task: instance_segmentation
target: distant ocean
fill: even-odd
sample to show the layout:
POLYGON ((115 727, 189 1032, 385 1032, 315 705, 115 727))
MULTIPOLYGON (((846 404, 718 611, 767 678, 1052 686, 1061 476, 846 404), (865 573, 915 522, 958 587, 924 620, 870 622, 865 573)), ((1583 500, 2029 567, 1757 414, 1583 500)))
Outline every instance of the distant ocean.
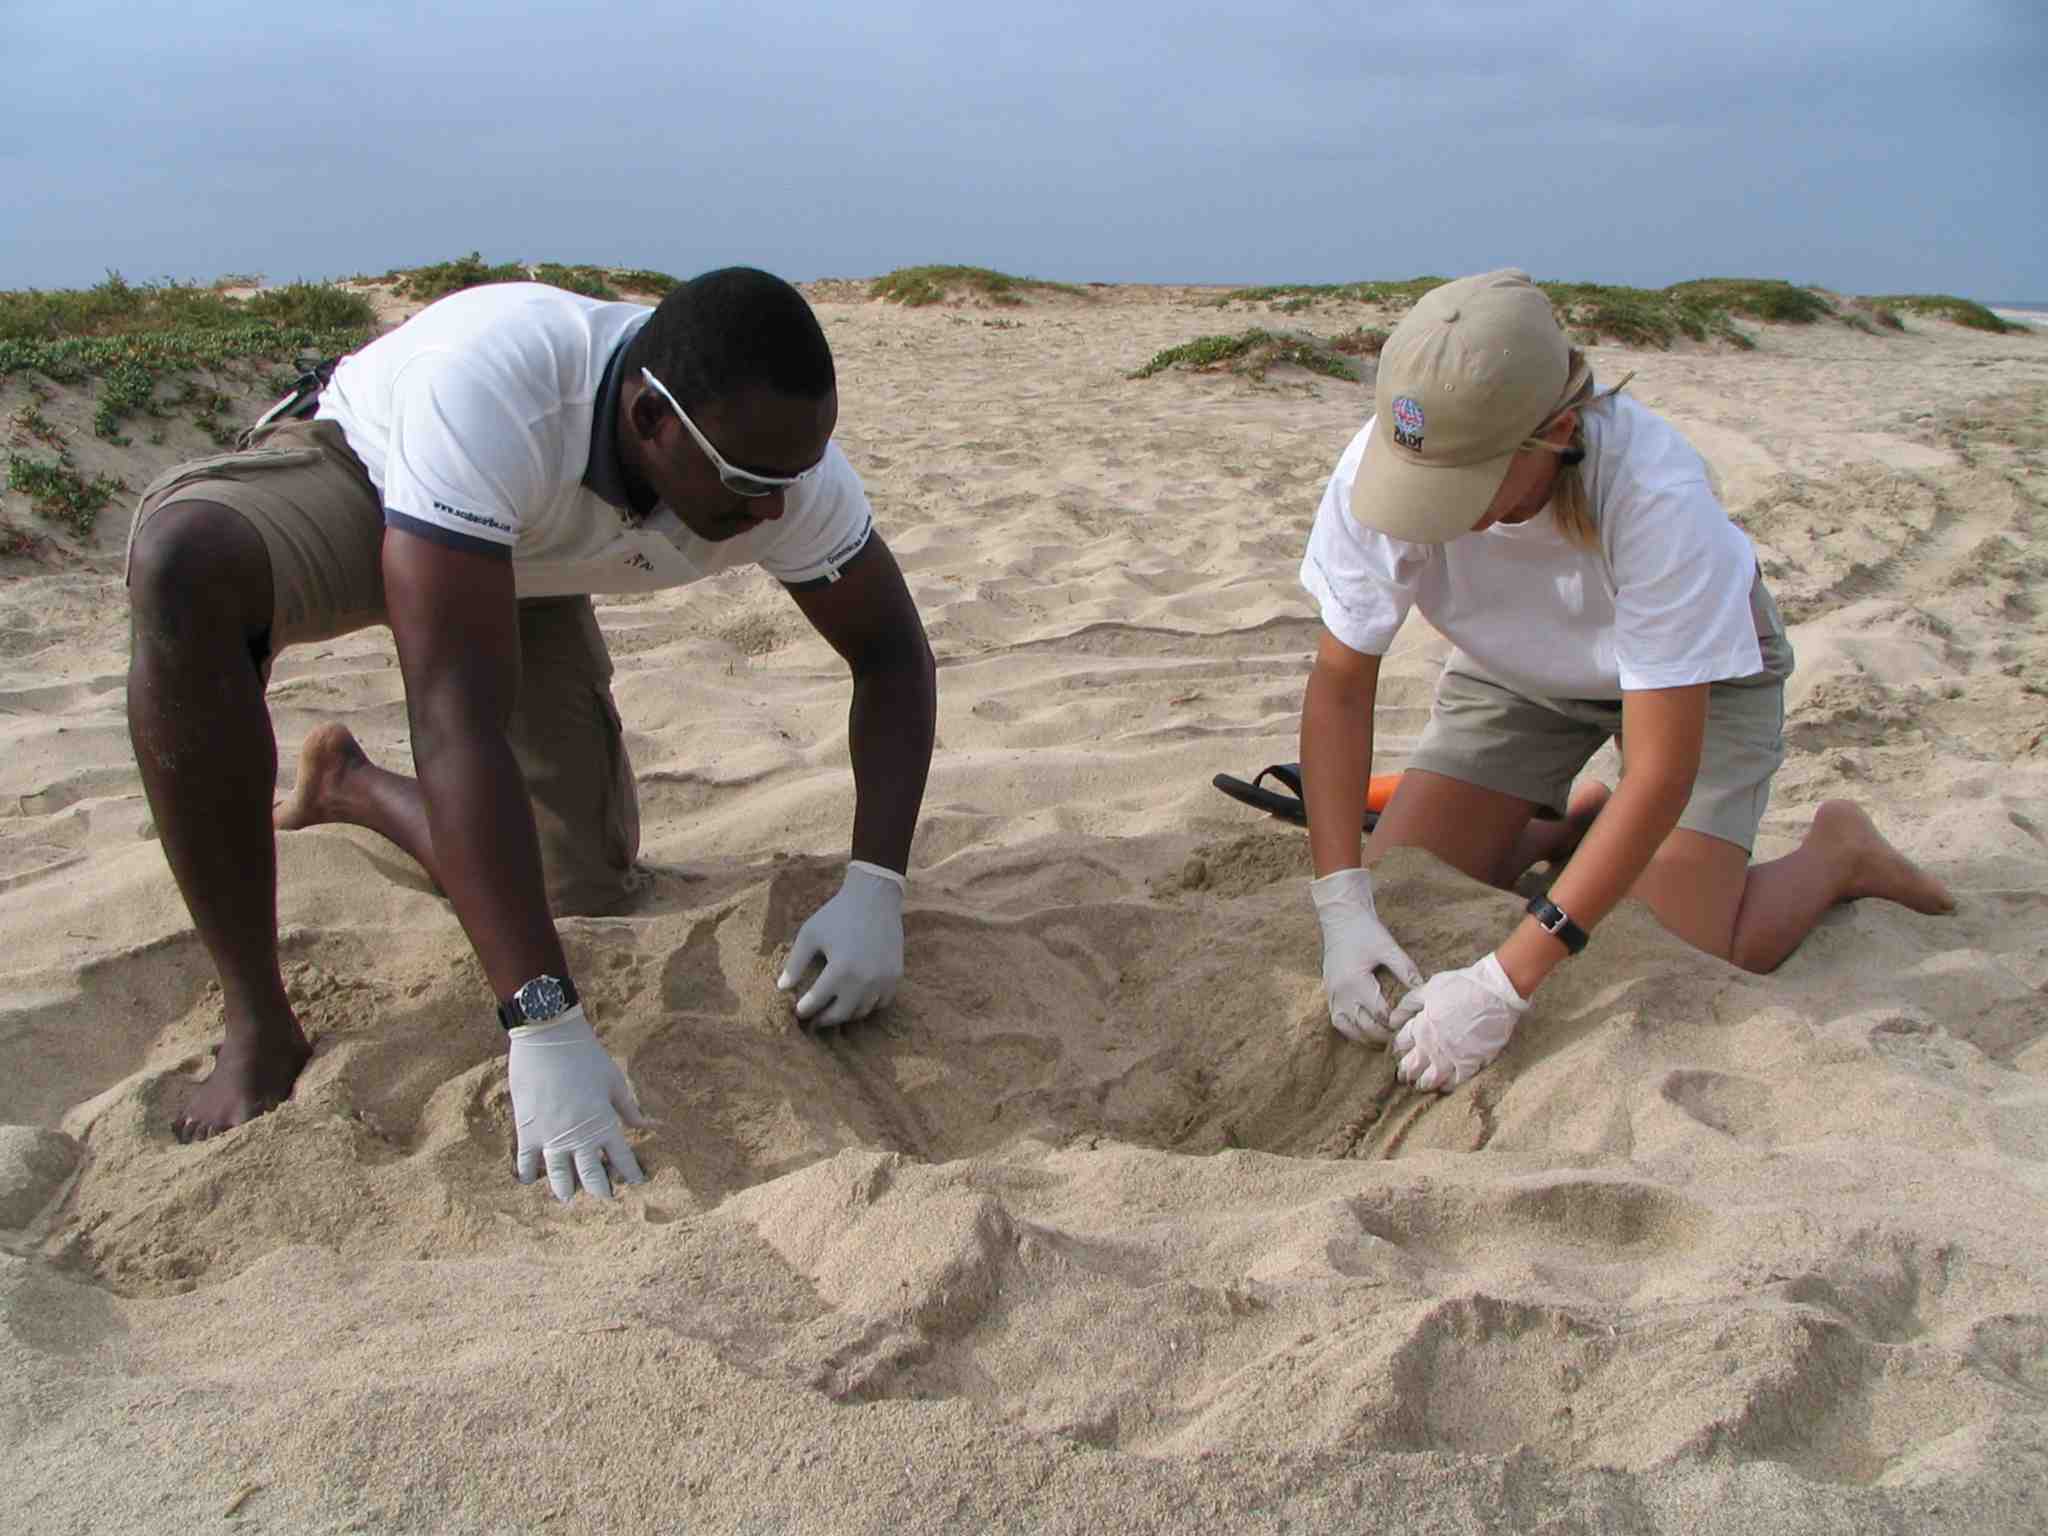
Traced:
POLYGON ((2026 301, 2007 300, 2003 301, 1989 301, 1987 307, 1996 310, 2024 312, 2033 323, 2048 325, 2048 301, 2026 301))

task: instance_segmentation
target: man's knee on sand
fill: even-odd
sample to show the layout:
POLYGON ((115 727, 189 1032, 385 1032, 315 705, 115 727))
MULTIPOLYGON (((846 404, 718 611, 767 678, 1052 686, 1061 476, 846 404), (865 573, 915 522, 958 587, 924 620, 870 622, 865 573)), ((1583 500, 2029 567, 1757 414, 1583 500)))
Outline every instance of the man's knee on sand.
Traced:
POLYGON ((589 597, 521 602, 520 629, 523 671, 520 698, 508 726, 508 738, 531 798, 550 909, 558 916, 607 916, 628 907, 647 878, 635 865, 640 835, 637 789, 624 740, 623 724, 608 684, 613 669, 589 597))
POLYGON ((515 750, 526 772, 540 844, 547 899, 556 916, 607 916, 628 908, 648 878, 637 865, 640 835, 637 791, 614 714, 604 708, 595 722, 571 739, 575 749, 564 754, 559 738, 549 760, 535 760, 530 743, 515 737, 515 750))
POLYGON ((551 865, 547 868, 546 890, 550 911, 556 917, 600 917, 615 916, 630 909, 650 882, 649 873, 629 862, 623 869, 585 867, 559 872, 551 865))

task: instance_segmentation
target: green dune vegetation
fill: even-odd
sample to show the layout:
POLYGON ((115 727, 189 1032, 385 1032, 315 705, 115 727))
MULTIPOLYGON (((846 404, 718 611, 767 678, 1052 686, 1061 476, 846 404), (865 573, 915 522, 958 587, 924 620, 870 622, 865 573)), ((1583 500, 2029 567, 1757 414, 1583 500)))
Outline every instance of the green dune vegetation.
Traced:
MULTIPOLYGON (((122 481, 105 475, 81 476, 61 447, 58 459, 54 462, 8 453, 7 489, 25 494, 36 512, 80 538, 90 535, 99 511, 117 494, 127 488, 122 481)), ((11 528, 0 531, 0 552, 23 555, 33 548, 33 538, 11 528)))
POLYGON ((477 250, 455 260, 387 272, 381 280, 401 297, 424 303, 470 287, 503 282, 536 281, 602 300, 614 301, 626 296, 660 298, 680 280, 655 270, 546 262, 530 264, 524 262, 486 263, 477 250))
POLYGON ((2005 321, 1980 303, 1951 295, 1922 295, 1908 294, 1873 298, 1866 302, 1895 312, 1901 310, 1946 320, 1965 327, 2000 334, 2033 334, 2028 326, 2005 321))
POLYGON ((1263 303, 1290 313, 1313 307, 1320 301, 1335 301, 1383 305, 1404 310, 1424 293, 1448 280, 1440 276, 1424 276, 1404 281, 1331 284, 1285 284, 1237 289, 1207 302, 1217 307, 1226 307, 1233 303, 1263 303))
POLYGON ((977 298, 1000 305, 1022 304, 1027 294, 1046 293, 1091 299, 1088 289, 1074 285, 1018 276, 980 267, 953 265, 926 265, 899 268, 873 282, 869 289, 870 297, 893 301, 912 308, 947 302, 954 297, 977 298))
MULTIPOLYGON (((536 280, 604 299, 656 299, 678 281, 663 271, 564 263, 487 262, 475 250, 457 259, 334 283, 301 281, 265 288, 257 277, 230 276, 208 285, 185 282, 131 283, 117 273, 86 289, 0 291, 0 393, 4 393, 5 482, 50 529, 80 541, 90 537, 98 511, 126 490, 127 461, 74 451, 87 432, 109 448, 126 448, 137 431, 164 454, 179 450, 178 435, 221 446, 231 444, 257 401, 283 393, 309 361, 350 351, 373 335, 379 322, 368 289, 381 289, 418 304, 483 283, 536 280)), ((1777 280, 1707 278, 1655 290, 1586 283, 1544 282, 1561 320, 1578 340, 1667 349, 1682 340, 1750 349, 1755 341, 1738 323, 1841 324, 1875 335, 1903 331, 1909 315, 2001 334, 2032 335, 1971 300, 1938 293, 1859 298, 1777 280)), ((1141 379, 1169 370, 1231 374, 1259 381, 1283 364, 1325 377, 1356 381, 1387 337, 1381 325, 1356 324, 1331 336, 1259 326, 1200 337, 1161 351, 1128 376, 1141 379)), ((868 296, 912 307, 963 301, 1015 306, 1038 294, 1093 300, 1090 288, 969 266, 929 265, 900 268, 866 286, 868 296)), ((1224 310, 1253 306, 1292 316, 1336 305, 1374 306, 1388 322, 1443 279, 1427 275, 1406 280, 1244 287, 1201 302, 1224 310)), ((36 531, 0 522, 0 556, 30 553, 39 546, 36 531)))
MULTIPOLYGON (((1754 342, 1737 326, 1738 320, 1780 324, 1840 323, 1865 332, 1904 330, 1901 310, 1995 333, 2026 332, 2026 327, 2009 325, 1979 303, 1947 295, 1849 296, 1775 279, 1706 278, 1680 282, 1661 289, 1557 281, 1541 282, 1564 324, 1586 343, 1609 340, 1631 345, 1665 349, 1682 338, 1698 342, 1718 341, 1745 350, 1754 342)), ((1401 282, 1274 285, 1233 290, 1209 302, 1218 307, 1262 304, 1281 313, 1298 313, 1326 303, 1367 303, 1402 311, 1443 278, 1423 277, 1401 282)))
MULTIPOLYGON (((2026 326, 2009 325, 1979 303, 1944 295, 1847 296, 1775 279, 1708 278, 1681 282, 1659 290, 1587 283, 1541 282, 1562 324, 1583 346, 1606 341, 1662 351, 1684 340, 1750 350, 1757 344, 1737 321, 1795 325, 1838 323, 1872 335, 1905 330, 1901 310, 1987 331, 2031 334, 2026 326)), ((1229 371, 1260 379, 1274 363, 1289 362, 1341 378, 1316 348, 1343 350, 1337 337, 1325 342, 1299 332, 1279 338, 1257 328, 1231 335, 1209 335, 1159 353, 1130 377, 1145 378, 1172 366, 1197 371, 1229 371)), ((1282 314, 1300 314, 1328 304, 1370 304, 1399 314, 1444 279, 1428 276, 1397 282, 1274 285, 1236 289, 1202 302, 1212 307, 1261 306, 1282 314)))
POLYGON ((0 375, 33 370, 60 382, 100 375, 123 363, 153 360, 219 363, 247 357, 284 355, 291 345, 333 338, 355 342, 374 325, 374 314, 366 296, 331 284, 296 282, 242 297, 231 292, 231 280, 209 286, 182 283, 132 284, 112 273, 91 289, 0 291, 0 375))
MULTIPOLYGON (((129 445, 128 424, 146 419, 152 440, 162 442, 162 423, 173 417, 188 419, 215 444, 228 445, 239 428, 240 401, 261 388, 283 393, 308 357, 337 355, 363 343, 376 327, 368 297, 331 284, 297 282, 242 296, 229 291, 243 282, 232 278, 210 286, 185 283, 132 284, 112 273, 92 289, 0 291, 0 385, 21 379, 27 398, 6 416, 6 486, 27 498, 34 513, 75 538, 89 537, 99 511, 128 486, 118 477, 81 470, 66 438, 44 411, 62 390, 92 390, 91 435, 115 446, 129 445)), ((28 554, 37 542, 31 531, 0 528, 0 553, 28 554)))
POLYGON ((1156 353, 1150 361, 1127 376, 1134 379, 1146 378, 1173 367, 1195 372, 1228 372, 1262 382, 1271 367, 1286 363, 1329 377, 1357 383, 1362 375, 1353 358, 1377 355, 1387 338, 1386 330, 1360 328, 1326 339, 1299 332, 1272 333, 1257 327, 1233 335, 1214 334, 1156 353))

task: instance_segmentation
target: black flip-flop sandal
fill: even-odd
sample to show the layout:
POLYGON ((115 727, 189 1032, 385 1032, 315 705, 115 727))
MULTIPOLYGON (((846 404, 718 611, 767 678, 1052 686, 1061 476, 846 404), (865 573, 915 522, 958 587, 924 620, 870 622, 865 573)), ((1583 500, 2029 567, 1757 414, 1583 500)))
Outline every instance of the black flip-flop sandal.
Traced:
MULTIPOLYGON (((1271 764, 1260 771, 1250 783, 1231 775, 1219 773, 1212 780, 1214 787, 1236 800, 1297 825, 1306 826, 1308 819, 1298 763, 1271 764), (1290 793, 1284 794, 1260 787, 1269 776, 1290 793)), ((1378 814, 1367 810, 1363 818, 1363 828, 1369 831, 1376 825, 1378 814)))

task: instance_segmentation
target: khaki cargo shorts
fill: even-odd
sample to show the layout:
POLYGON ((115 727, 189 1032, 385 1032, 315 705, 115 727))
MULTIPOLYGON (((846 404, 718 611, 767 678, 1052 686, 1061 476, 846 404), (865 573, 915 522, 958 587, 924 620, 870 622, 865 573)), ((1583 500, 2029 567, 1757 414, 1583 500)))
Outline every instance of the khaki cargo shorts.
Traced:
MULTIPOLYGON (((1529 698, 1486 678, 1459 652, 1453 652, 1440 679, 1431 718, 1408 765, 1530 801, 1561 816, 1574 779, 1601 745, 1621 736, 1622 706, 1619 700, 1529 698)), ((1751 676, 1711 684, 1701 766, 1678 825, 1753 850, 1774 775, 1783 760, 1784 684, 1795 662, 1776 604, 1758 574, 1750 596, 1764 667, 1751 676)))
MULTIPOLYGON (((634 865, 640 839, 637 793, 610 684, 612 665, 588 596, 520 601, 521 691, 509 739, 533 802, 550 902, 557 914, 598 915, 621 908, 641 882, 634 865)), ((288 420, 254 434, 245 449, 176 466, 150 483, 139 500, 128 543, 160 508, 179 500, 201 500, 231 507, 258 531, 269 555, 274 592, 272 625, 259 663, 268 677, 270 658, 286 647, 387 624, 381 569, 382 499, 336 423, 288 420)))

